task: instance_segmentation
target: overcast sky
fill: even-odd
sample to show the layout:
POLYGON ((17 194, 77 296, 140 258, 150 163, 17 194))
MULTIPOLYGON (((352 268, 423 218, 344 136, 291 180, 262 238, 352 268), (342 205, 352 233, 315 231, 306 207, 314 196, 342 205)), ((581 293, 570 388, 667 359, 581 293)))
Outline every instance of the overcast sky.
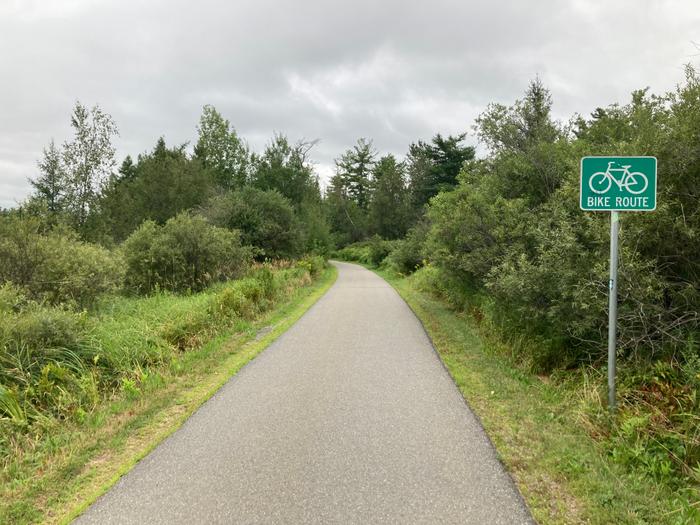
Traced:
POLYGON ((648 86, 655 92, 667 91, 683 79, 683 64, 700 62, 695 42, 700 41, 700 0, 608 0, 410 1, 236 0, 232 1, 116 0, 0 0, 0 206, 11 206, 26 197, 30 189, 26 179, 37 174, 36 161, 51 138, 59 144, 70 137, 69 116, 76 99, 87 105, 98 104, 114 117, 119 128, 118 159, 151 149, 161 134, 170 145, 195 140, 197 123, 203 104, 214 104, 256 151, 262 149, 274 132, 283 132, 293 139, 322 139, 313 154, 322 179, 332 173, 333 159, 360 136, 372 138, 378 150, 403 155, 409 143, 435 134, 470 131, 475 117, 491 102, 509 103, 521 96, 529 81, 538 75, 553 93, 556 117, 566 119, 576 112, 586 115, 598 106, 628 101, 631 90, 648 86))

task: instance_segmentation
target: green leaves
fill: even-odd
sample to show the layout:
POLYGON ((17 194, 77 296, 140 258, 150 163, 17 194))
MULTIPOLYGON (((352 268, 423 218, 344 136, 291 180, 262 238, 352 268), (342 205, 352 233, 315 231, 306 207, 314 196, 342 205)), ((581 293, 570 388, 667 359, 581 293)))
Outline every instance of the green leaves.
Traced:
POLYGON ((148 293, 160 289, 176 291, 199 291, 216 281, 238 275, 246 265, 250 255, 247 249, 241 246, 238 233, 210 225, 204 218, 186 213, 182 213, 160 226, 151 221, 147 221, 124 242, 122 249, 126 264, 126 286, 132 290, 141 293, 148 293))

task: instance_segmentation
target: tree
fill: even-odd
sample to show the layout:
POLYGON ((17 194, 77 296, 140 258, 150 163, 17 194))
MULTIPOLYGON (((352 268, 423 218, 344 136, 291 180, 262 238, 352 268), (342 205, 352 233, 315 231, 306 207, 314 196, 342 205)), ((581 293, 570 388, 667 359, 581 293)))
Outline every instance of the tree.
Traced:
POLYGON ((490 104, 485 111, 476 119, 475 130, 478 136, 492 152, 502 151, 525 152, 541 142, 553 143, 561 136, 561 132, 552 119, 551 115, 552 99, 551 95, 538 78, 530 83, 523 99, 516 101, 515 106, 507 107, 501 104, 490 104))
POLYGON ((564 174, 570 167, 570 160, 566 152, 568 140, 567 134, 553 120, 551 115, 552 99, 548 91, 537 78, 529 86, 523 99, 516 101, 514 105, 509 107, 498 104, 489 105, 486 111, 476 119, 475 131, 479 137, 490 149, 492 156, 488 161, 492 165, 491 169, 499 174, 492 182, 500 186, 498 191, 508 198, 524 197, 533 205, 538 205, 547 200, 561 184, 564 174))
POLYGON ((125 159, 117 175, 111 178, 100 201, 100 206, 105 228, 110 236, 115 240, 123 240, 145 220, 152 220, 161 224, 183 211, 199 206, 212 196, 215 190, 215 183, 213 174, 204 167, 198 158, 189 158, 185 150, 186 145, 168 148, 161 137, 152 152, 139 156, 136 164, 129 158, 125 159))
POLYGON ((308 158, 310 151, 317 142, 300 141, 292 146, 284 135, 276 134, 272 140, 266 147, 262 155, 254 157, 254 172, 252 178, 252 184, 256 187, 263 190, 276 190, 288 199, 298 209, 308 199, 316 200, 320 199, 320 191, 317 179, 313 172, 313 168, 308 158))
POLYGON ((403 163, 398 163, 393 155, 388 155, 381 158, 374 167, 373 174, 373 186, 372 197, 369 207, 369 223, 371 231, 386 239, 394 239, 402 237, 408 229, 409 215, 409 195, 405 182, 404 167, 403 163))
POLYGON ((38 162, 38 166, 40 171, 40 176, 35 179, 30 179, 30 182, 36 191, 36 197, 44 204, 49 215, 49 222, 54 224, 57 215, 62 211, 66 192, 66 176, 62 160, 62 154, 56 147, 53 139, 49 144, 48 148, 44 148, 43 153, 43 159, 38 162))
POLYGON ((466 134, 444 138, 441 134, 437 134, 429 143, 421 141, 410 145, 408 159, 408 171, 410 179, 410 189, 414 207, 419 211, 434 196, 443 191, 451 190, 457 183, 457 177, 465 162, 474 158, 475 151, 473 147, 461 145, 466 138, 466 134))
POLYGON ((377 154, 373 147, 372 141, 360 137, 354 147, 349 149, 338 159, 336 159, 336 171, 339 178, 337 181, 338 185, 342 186, 343 190, 357 205, 361 210, 366 210, 370 200, 370 179, 375 160, 377 154))
POLYGON ((115 164, 115 149, 112 143, 113 138, 118 135, 118 130, 111 116, 104 112, 96 105, 89 109, 77 101, 71 117, 71 125, 74 130, 74 139, 63 144, 62 159, 66 177, 66 193, 65 197, 66 207, 76 228, 82 231, 88 218, 88 214, 93 210, 102 187, 108 178, 115 164))
POLYGON ((337 174, 332 177, 324 199, 324 203, 331 230, 336 244, 341 246, 364 239, 367 234, 367 213, 359 207, 356 201, 349 196, 345 180, 341 175, 337 174))
POLYGON ((198 140, 194 150, 195 157, 201 161, 204 167, 212 171, 215 179, 220 186, 229 189, 242 187, 247 182, 250 165, 250 154, 247 145, 241 140, 228 120, 224 119, 212 105, 205 105, 197 128, 198 132, 198 140))
POLYGON ((256 247, 257 259, 272 258, 292 258, 301 254, 304 248, 302 231, 291 203, 276 190, 262 190, 246 185, 242 189, 213 197, 203 208, 203 214, 212 223, 218 226, 240 231, 242 243, 256 247))

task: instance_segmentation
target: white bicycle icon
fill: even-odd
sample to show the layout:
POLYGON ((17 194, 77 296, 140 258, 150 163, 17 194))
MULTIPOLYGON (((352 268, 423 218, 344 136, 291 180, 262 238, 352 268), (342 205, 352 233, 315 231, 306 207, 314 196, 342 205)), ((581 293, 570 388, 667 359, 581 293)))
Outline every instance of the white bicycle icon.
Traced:
POLYGON ((605 193, 610 189, 613 182, 617 185, 620 190, 624 189, 631 194, 636 195, 643 193, 648 187, 648 179, 646 175, 640 172, 629 172, 630 165, 623 165, 619 168, 613 168, 614 162, 609 162, 606 172, 597 172, 592 175, 589 180, 589 187, 594 193, 601 194, 605 193), (612 172, 622 173, 619 179, 614 176, 612 172))

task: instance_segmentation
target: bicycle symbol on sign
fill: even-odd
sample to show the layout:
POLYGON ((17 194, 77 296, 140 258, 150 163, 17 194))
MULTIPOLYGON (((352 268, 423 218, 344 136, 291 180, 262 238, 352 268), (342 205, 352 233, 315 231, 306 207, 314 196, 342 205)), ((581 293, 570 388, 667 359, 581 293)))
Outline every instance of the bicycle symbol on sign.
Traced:
POLYGON ((629 172, 630 165, 623 165, 619 168, 613 168, 614 162, 608 162, 608 166, 605 172, 597 172, 592 175, 589 180, 589 187, 594 193, 603 194, 609 190, 614 182, 620 190, 625 190, 634 195, 642 194, 647 188, 648 184, 648 179, 646 175, 640 172, 629 172), (622 174, 617 179, 613 172, 622 174))

